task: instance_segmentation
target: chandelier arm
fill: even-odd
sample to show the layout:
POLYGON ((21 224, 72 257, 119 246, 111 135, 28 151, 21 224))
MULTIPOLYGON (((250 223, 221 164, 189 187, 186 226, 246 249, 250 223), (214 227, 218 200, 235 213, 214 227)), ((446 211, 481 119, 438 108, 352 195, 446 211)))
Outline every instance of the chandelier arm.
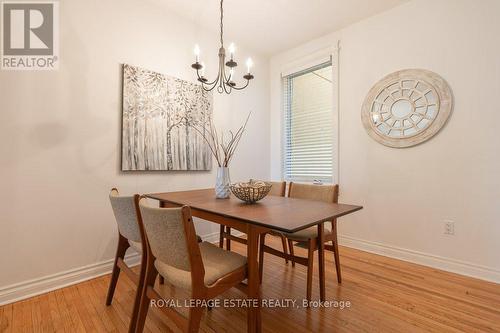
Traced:
POLYGON ((199 75, 199 70, 196 70, 197 76, 200 82, 205 85, 209 86, 216 83, 219 79, 219 77, 217 77, 214 81, 210 82, 205 82, 201 81, 202 77, 202 76, 199 75))
POLYGON ((216 79, 211 82, 204 82, 204 84, 209 86, 214 85, 216 85, 219 80, 219 76, 217 76, 216 79))
POLYGON ((204 82, 205 85, 216 85, 219 80, 219 76, 217 76, 215 80, 211 82, 204 82))
POLYGON ((230 85, 224 84, 224 91, 228 94, 230 94, 232 89, 232 86, 230 85))
POLYGON ((202 84, 201 86, 204 91, 209 92, 213 90, 213 88, 207 88, 202 84))
POLYGON ((210 91, 212 90, 217 86, 217 82, 215 82, 208 84, 202 82, 202 86, 206 88, 207 89, 209 89, 206 91, 210 91))
POLYGON ((232 89, 234 86, 230 84, 232 77, 233 79, 233 75, 230 70, 229 76, 227 76, 227 74, 224 68, 224 80, 225 84, 229 85, 232 89))
POLYGON ((218 85, 219 81, 219 76, 217 76, 217 79, 207 84, 207 83, 202 82, 201 81, 202 85, 206 91, 211 91, 215 89, 218 85))
POLYGON ((224 74, 223 77, 223 79, 226 84, 230 84, 229 83, 231 79, 231 75, 232 77, 231 72, 228 78, 226 71, 225 72, 225 68, 222 69, 224 74))
POLYGON ((215 87, 217 85, 213 84, 215 85, 207 85, 204 83, 201 84, 204 90, 207 91, 212 91, 215 87))
POLYGON ((204 90, 208 92, 213 90, 217 85, 217 82, 213 82, 208 84, 204 82, 200 81, 201 85, 203 89, 204 90))
POLYGON ((233 89, 238 90, 242 90, 246 88, 249 84, 250 80, 247 80, 246 84, 245 85, 240 87, 234 86, 230 87, 233 89))
POLYGON ((247 80, 246 84, 244 86, 240 87, 238 87, 234 85, 229 84, 231 80, 232 77, 231 72, 229 76, 226 75, 226 71, 222 67, 223 76, 222 80, 225 88, 226 85, 229 86, 229 92, 225 89, 224 89, 226 93, 230 93, 232 89, 239 90, 241 90, 245 88, 249 85, 249 81, 251 80, 247 80))

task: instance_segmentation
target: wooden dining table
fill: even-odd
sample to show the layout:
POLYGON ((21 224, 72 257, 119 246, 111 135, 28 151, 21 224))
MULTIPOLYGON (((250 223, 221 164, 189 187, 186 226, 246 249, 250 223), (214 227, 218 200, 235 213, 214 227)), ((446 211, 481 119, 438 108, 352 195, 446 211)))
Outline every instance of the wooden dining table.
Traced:
MULTIPOLYGON (((336 204, 310 200, 275 196, 268 196, 255 204, 247 204, 232 196, 227 199, 216 199, 214 189, 201 189, 197 190, 148 194, 147 197, 159 201, 160 207, 167 207, 190 206, 192 215, 196 217, 230 227, 247 235, 248 293, 248 299, 257 301, 258 307, 248 306, 247 324, 247 332, 261 332, 259 264, 258 259, 259 237, 271 231, 291 233, 314 226, 318 227, 319 247, 318 252, 320 256, 320 260, 324 260, 324 222, 329 221, 362 209, 361 206, 342 204, 336 204)), ((324 275, 324 261, 323 264, 323 272, 319 273, 324 275)), ((324 285, 320 286, 324 292, 324 285)))

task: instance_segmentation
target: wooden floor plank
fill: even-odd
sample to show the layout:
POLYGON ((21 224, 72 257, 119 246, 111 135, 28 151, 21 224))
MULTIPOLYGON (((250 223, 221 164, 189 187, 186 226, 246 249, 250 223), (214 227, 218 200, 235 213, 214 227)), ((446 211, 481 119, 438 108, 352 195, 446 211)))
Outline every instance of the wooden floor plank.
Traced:
POLYGON ((32 332, 36 333, 41 332, 43 332, 43 326, 41 310, 40 301, 41 296, 37 296, 31 299, 31 314, 32 322, 31 324, 32 332))
POLYGON ((61 315, 61 320, 64 326, 64 332, 82 332, 83 328, 80 320, 76 320, 71 312, 71 308, 68 305, 65 299, 64 294, 65 289, 61 289, 54 291, 54 292, 58 310, 61 315))
POLYGON ((88 318, 80 316, 77 309, 77 299, 73 295, 73 290, 76 286, 72 286, 63 289, 62 297, 64 297, 66 304, 68 310, 72 320, 74 326, 75 332, 93 332, 93 326, 88 322, 88 318))
MULTIPOLYGON (((92 301, 93 297, 90 291, 92 288, 89 282, 85 282, 76 286, 78 291, 78 296, 85 307, 85 311, 88 315, 94 326, 98 332, 110 332, 115 330, 112 324, 109 319, 102 315, 101 311, 96 308, 94 302, 92 301)), ((97 300, 102 301, 103 300, 97 300)))
MULTIPOLYGON (((500 332, 500 285, 353 249, 341 247, 341 261, 343 272, 343 285, 337 285, 333 254, 326 252, 326 281, 327 299, 349 301, 352 306, 343 309, 321 308, 263 308, 262 313, 263 332, 335 332, 346 333, 369 332, 434 332, 438 333, 477 332, 500 332)), ((135 285, 122 273, 118 283, 112 305, 106 307, 105 300, 110 276, 104 276, 27 300, 0 307, 0 332, 127 332, 136 290, 135 285)), ((293 299, 300 303, 305 296, 306 269, 298 264, 294 269, 282 259, 266 254, 262 294, 264 298, 277 299, 293 299)), ((246 308, 214 308, 203 316, 201 328, 203 332, 220 333, 246 332, 246 308)), ((150 309, 146 323, 145 333, 180 332, 170 320, 164 318, 157 309, 150 309)), ((162 286, 156 285, 163 297, 182 300, 189 297, 188 292, 173 288, 167 284, 162 286)), ((240 299, 244 297, 239 290, 232 289, 221 295, 220 299, 240 299)), ((319 299, 317 263, 314 272, 313 299, 319 299)), ((233 250, 244 255, 246 251, 245 246, 234 242, 233 250)), ((270 245, 280 248, 282 243, 270 236, 270 245)), ((305 256, 305 250, 297 248, 295 253, 305 256)), ((187 316, 187 309, 181 309, 181 313, 187 316)))
POLYGON ((32 327, 31 308, 32 300, 25 300, 13 304, 12 325, 12 332, 18 333, 31 332, 33 331, 32 327))
POLYGON ((0 308, 0 332, 10 332, 12 312, 12 304, 11 304, 1 307, 0 308))
POLYGON ((91 298, 94 307, 98 312, 101 316, 102 321, 105 322, 108 329, 112 326, 119 332, 128 332, 128 325, 126 326, 121 320, 114 306, 113 305, 109 306, 105 306, 105 297, 102 296, 102 292, 98 285, 100 279, 96 279, 94 280, 88 281, 89 285, 88 292, 91 298))
POLYGON ((49 294, 46 294, 39 296, 39 306, 41 326, 40 332, 55 332, 56 330, 53 324, 53 319, 52 319, 50 303, 49 298, 49 294))
POLYGON ((47 294, 49 310, 51 322, 55 332, 65 332, 65 322, 64 313, 60 310, 59 309, 56 297, 55 292, 50 292, 47 294))
MULTIPOLYGON (((123 288, 123 283, 118 283, 116 287, 115 293, 112 306, 106 307, 114 309, 113 313, 117 319, 119 319, 121 325, 125 331, 128 331, 129 323, 129 315, 131 314, 125 312, 117 300, 124 296, 127 290, 123 288)), ((101 296, 107 294, 108 281, 101 278, 95 280, 93 284, 98 295, 101 295, 100 300, 101 298, 104 303, 105 297, 101 296)))
POLYGON ((79 285, 73 286, 73 288, 68 288, 71 294, 70 296, 75 305, 76 310, 84 325, 85 331, 90 332, 106 332, 106 329, 99 317, 94 310, 92 303, 88 300, 88 296, 85 292, 80 294, 80 289, 88 289, 86 288, 89 283, 85 282, 79 285))

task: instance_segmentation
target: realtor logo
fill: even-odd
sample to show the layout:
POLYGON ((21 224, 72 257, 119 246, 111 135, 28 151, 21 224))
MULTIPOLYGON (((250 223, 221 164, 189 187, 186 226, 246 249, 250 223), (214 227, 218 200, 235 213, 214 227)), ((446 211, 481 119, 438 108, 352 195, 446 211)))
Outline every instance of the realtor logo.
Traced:
POLYGON ((50 70, 57 69, 59 57, 58 50, 59 27, 58 24, 58 3, 54 1, 26 2, 21 1, 1 1, 2 34, 1 69, 6 70, 50 70))

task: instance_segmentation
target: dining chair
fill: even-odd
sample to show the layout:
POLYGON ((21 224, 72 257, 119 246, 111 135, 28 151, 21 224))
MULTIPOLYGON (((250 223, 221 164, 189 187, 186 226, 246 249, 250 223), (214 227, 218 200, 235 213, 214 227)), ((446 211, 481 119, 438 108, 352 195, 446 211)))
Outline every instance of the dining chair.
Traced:
MULTIPOLYGON (((311 300, 312 290, 312 281, 314 252, 318 249, 318 231, 316 226, 293 233, 283 233, 288 241, 290 254, 280 253, 276 250, 265 245, 265 235, 261 236, 260 241, 260 262, 261 270, 260 275, 262 273, 264 251, 265 252, 282 257, 288 257, 292 262, 292 266, 298 263, 307 267, 307 300, 311 300), (307 258, 295 256, 294 249, 294 245, 298 245, 307 249, 307 258)), ((295 198, 322 201, 332 203, 338 203, 339 185, 327 185, 305 184, 290 182, 289 187, 288 197, 295 198)), ((341 283, 341 274, 337 236, 337 222, 335 218, 333 221, 325 222, 324 231, 324 242, 331 242, 331 245, 325 245, 325 249, 331 250, 334 254, 338 283, 341 283)), ((320 293, 322 299, 324 296, 324 264, 323 260, 319 260, 320 270, 320 293)))
MULTIPOLYGON (((219 247, 222 248, 224 247, 224 239, 226 239, 226 250, 231 251, 231 241, 233 240, 243 244, 247 244, 246 239, 232 235, 231 234, 231 228, 223 225, 221 225, 220 230, 219 247)), ((286 187, 286 182, 270 182, 272 185, 271 189, 268 195, 285 197, 286 187)), ((287 247, 287 242, 286 238, 283 234, 279 233, 274 233, 273 231, 272 235, 280 237, 282 242, 283 252, 288 254, 287 247)), ((288 259, 285 258, 285 262, 288 263, 288 259)))
POLYGON ((143 254, 146 253, 144 245, 144 236, 139 224, 135 201, 140 195, 128 196, 120 196, 118 189, 114 188, 110 191, 109 197, 114 214, 118 227, 118 244, 113 267, 110 283, 108 290, 106 301, 107 306, 111 305, 118 279, 121 271, 123 271, 137 287, 129 328, 129 332, 135 332, 135 328, 144 278, 145 277, 146 259, 143 254), (131 247, 142 256, 139 274, 135 273, 124 261, 125 252, 131 247))
POLYGON ((154 282, 157 275, 163 276, 165 280, 174 286, 190 291, 193 306, 189 307, 188 319, 171 307, 163 307, 159 308, 184 332, 198 332, 203 311, 203 307, 199 303, 213 298, 234 286, 246 292, 246 288, 241 282, 247 278, 247 262, 246 257, 220 248, 208 242, 198 243, 191 214, 190 208, 186 206, 179 208, 157 208, 148 206, 141 198, 137 198, 137 204, 140 210, 139 222, 143 227, 147 241, 146 245, 147 256, 145 281, 143 286, 136 332, 142 332, 148 312, 150 301, 164 299, 154 288, 154 282))

